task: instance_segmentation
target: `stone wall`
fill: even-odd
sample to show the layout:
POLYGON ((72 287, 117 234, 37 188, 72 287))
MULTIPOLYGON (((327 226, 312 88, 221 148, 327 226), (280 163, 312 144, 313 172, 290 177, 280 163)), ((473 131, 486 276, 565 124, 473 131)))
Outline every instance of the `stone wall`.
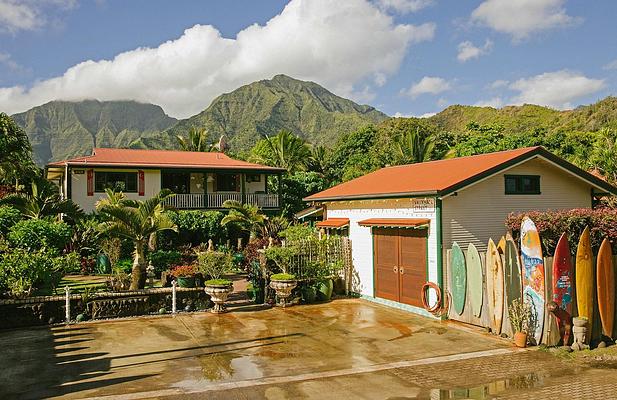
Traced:
MULTIPOLYGON (((70 295, 71 319, 75 321, 76 315, 84 313, 94 319, 125 317, 152 314, 158 313, 162 307, 168 312, 172 310, 172 288, 157 288, 136 291, 116 292, 117 293, 103 292, 97 293, 90 298, 85 306, 81 295, 70 295)), ((39 296, 23 299, 8 299, 0 300, 0 329, 7 329, 30 326, 64 323, 66 311, 65 302, 65 296, 39 296)), ((177 311, 188 311, 205 310, 211 305, 209 297, 202 288, 176 288, 177 311)))

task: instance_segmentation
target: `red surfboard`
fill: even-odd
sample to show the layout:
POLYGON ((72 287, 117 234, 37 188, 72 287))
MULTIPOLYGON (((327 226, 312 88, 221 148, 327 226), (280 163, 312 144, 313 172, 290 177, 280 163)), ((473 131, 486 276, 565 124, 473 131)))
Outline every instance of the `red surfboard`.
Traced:
POLYGON ((557 303, 560 307, 571 315, 572 311, 573 266, 570 249, 566 233, 563 233, 558 242, 555 251, 553 263, 552 285, 553 287, 553 301, 557 303))

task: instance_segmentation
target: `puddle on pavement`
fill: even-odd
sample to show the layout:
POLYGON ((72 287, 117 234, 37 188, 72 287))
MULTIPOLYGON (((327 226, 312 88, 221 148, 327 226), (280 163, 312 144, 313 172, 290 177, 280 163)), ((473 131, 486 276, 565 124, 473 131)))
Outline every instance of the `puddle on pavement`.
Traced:
POLYGON ((542 386, 547 376, 543 376, 535 373, 531 373, 513 378, 499 380, 489 383, 469 388, 449 389, 434 389, 430 390, 430 400, 454 400, 471 399, 478 400, 491 399, 495 396, 509 390, 526 389, 542 386))

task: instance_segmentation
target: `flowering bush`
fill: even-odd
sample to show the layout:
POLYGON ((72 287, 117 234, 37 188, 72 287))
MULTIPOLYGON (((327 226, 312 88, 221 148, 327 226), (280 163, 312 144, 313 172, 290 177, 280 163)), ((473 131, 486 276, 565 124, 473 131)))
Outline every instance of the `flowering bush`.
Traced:
POLYGON ((178 278, 183 277, 191 277, 195 275, 197 271, 196 270, 195 266, 191 265, 182 265, 176 267, 172 269, 171 273, 174 277, 178 278))
POLYGON ((603 239, 608 237, 613 246, 613 251, 617 253, 617 209, 609 208, 599 208, 597 209, 576 209, 560 211, 535 211, 520 213, 511 213, 507 218, 505 224, 507 229, 512 232, 514 239, 518 241, 520 237, 520 225, 524 216, 530 217, 534 222, 540 234, 544 251, 548 254, 553 255, 558 240, 563 232, 567 232, 569 242, 572 253, 575 254, 580 235, 586 226, 589 226, 593 251, 597 252, 603 239))

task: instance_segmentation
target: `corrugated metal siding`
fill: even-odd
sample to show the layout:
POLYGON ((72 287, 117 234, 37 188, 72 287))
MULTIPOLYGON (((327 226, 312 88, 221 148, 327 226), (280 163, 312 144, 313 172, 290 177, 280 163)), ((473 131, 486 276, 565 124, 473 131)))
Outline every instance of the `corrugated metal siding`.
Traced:
POLYGON ((328 218, 349 218, 350 222, 349 229, 349 235, 352 246, 353 272, 352 291, 368 296, 374 296, 373 255, 373 240, 370 227, 361 227, 357 222, 369 218, 430 218, 428 242, 428 277, 430 281, 437 282, 437 259, 436 216, 435 211, 423 212, 418 212, 411 208, 412 199, 405 199, 332 202, 327 202, 328 218))
POLYGON ((481 251, 485 251, 488 240, 491 236, 496 242, 506 232, 504 223, 508 213, 535 210, 553 210, 579 208, 587 208, 591 206, 591 186, 556 167, 552 164, 540 159, 533 159, 460 191, 457 196, 451 196, 443 199, 443 249, 450 249, 454 240, 465 250, 469 243, 473 243, 481 251), (540 175, 541 195, 505 195, 504 178, 505 174, 540 175))

